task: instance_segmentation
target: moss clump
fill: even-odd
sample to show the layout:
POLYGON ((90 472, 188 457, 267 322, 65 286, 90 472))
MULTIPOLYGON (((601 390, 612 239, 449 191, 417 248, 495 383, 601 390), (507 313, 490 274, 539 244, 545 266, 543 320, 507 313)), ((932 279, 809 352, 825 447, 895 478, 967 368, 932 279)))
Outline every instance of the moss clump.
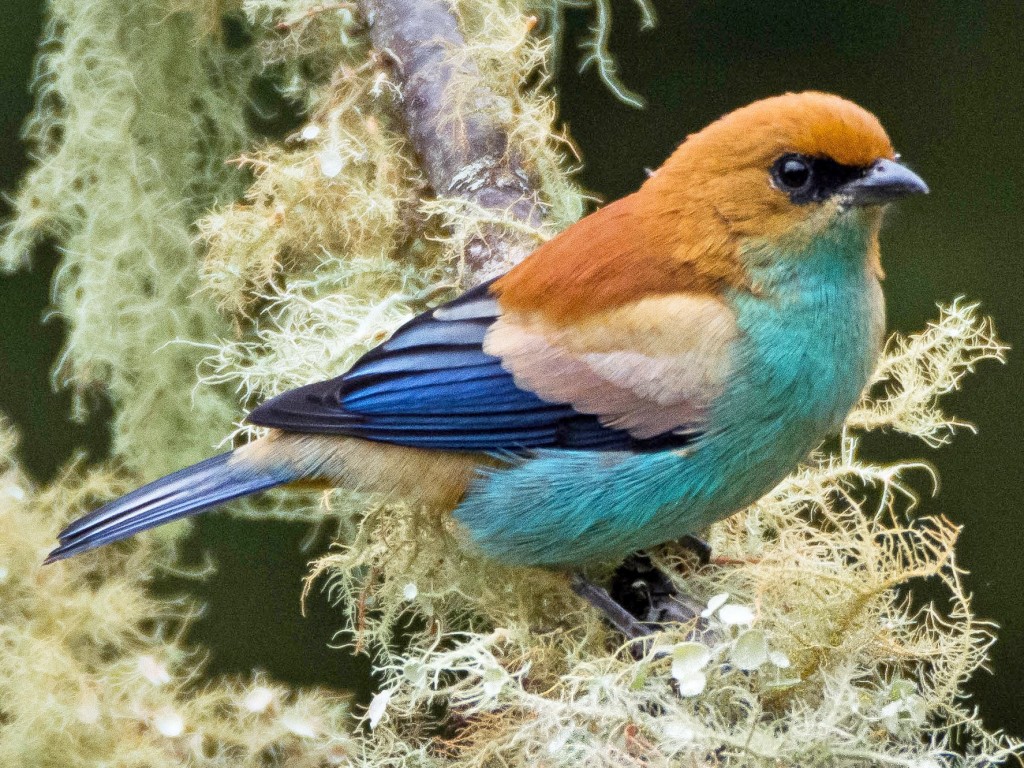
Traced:
POLYGON ((114 548, 55 567, 40 565, 60 526, 103 500, 131 489, 124 476, 100 469, 85 472, 73 466, 50 488, 37 492, 14 458, 16 438, 6 421, 0 421, 0 766, 32 766, 148 768, 194 765, 206 768, 339 765, 357 749, 347 735, 348 705, 342 693, 323 690, 293 691, 255 674, 250 680, 204 678, 202 652, 179 644, 193 609, 186 602, 155 599, 147 589, 156 572, 169 564, 150 538, 127 548, 114 548))
POLYGON ((180 8, 155 0, 84 3, 54 0, 33 83, 38 105, 24 131, 37 161, 15 198, 16 213, 0 249, 0 265, 12 270, 27 261, 35 244, 50 239, 61 247, 62 261, 53 283, 54 311, 68 323, 67 346, 54 374, 57 385, 74 389, 78 417, 99 393, 109 396, 114 408, 114 450, 135 470, 149 479, 204 456, 229 423, 236 406, 215 389, 189 392, 201 352, 189 343, 210 341, 226 330, 211 301, 198 300, 193 222, 208 206, 233 199, 243 189, 244 177, 223 162, 250 140, 244 116, 249 81, 255 72, 250 56, 229 50, 219 38, 203 35, 203 8, 180 8))

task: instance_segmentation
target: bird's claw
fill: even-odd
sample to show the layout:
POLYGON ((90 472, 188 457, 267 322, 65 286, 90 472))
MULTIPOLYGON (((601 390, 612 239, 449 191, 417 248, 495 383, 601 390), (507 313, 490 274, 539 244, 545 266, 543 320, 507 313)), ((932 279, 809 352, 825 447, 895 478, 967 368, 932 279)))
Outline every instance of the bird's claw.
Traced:
POLYGON ((611 625, 628 639, 632 641, 639 640, 650 635, 653 630, 640 621, 625 608, 613 599, 607 590, 591 582, 579 573, 573 573, 570 578, 571 587, 575 593, 600 611, 611 625))

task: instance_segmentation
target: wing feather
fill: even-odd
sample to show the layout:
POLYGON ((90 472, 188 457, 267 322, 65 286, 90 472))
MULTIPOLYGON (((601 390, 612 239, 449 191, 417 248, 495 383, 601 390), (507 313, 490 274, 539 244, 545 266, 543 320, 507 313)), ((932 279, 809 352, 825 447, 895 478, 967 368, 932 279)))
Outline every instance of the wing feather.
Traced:
POLYGON ((573 352, 536 328, 524 329, 504 316, 487 283, 448 304, 414 318, 388 340, 362 357, 346 374, 331 380, 301 387, 269 400, 249 414, 250 423, 291 431, 349 435, 422 448, 479 451, 518 451, 542 448, 569 448, 593 450, 641 450, 686 445, 700 429, 696 407, 688 392, 646 392, 642 386, 651 369, 622 351, 573 352))

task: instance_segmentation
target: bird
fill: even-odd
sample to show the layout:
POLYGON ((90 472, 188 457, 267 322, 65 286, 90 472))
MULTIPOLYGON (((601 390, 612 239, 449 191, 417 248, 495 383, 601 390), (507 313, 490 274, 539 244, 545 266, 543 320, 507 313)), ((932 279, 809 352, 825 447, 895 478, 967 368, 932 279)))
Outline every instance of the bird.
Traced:
POLYGON ((695 533, 753 503, 772 489, 827 437, 837 432, 869 381, 883 343, 885 316, 879 238, 885 208, 896 199, 929 192, 924 180, 903 163, 875 115, 838 95, 810 91, 769 97, 730 112, 684 140, 638 190, 578 220, 502 275, 411 319, 339 376, 279 394, 250 411, 247 421, 268 431, 256 440, 152 482, 74 521, 63 530, 47 562, 69 557, 236 498, 282 485, 343 487, 449 511, 468 548, 504 564, 576 571, 591 562, 621 560, 631 553, 695 533))

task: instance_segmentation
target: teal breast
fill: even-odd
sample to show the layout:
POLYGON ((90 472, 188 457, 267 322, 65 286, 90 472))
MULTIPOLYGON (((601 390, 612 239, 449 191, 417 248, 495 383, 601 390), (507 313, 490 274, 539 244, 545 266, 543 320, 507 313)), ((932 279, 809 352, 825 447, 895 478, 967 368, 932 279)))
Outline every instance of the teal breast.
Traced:
MULTIPOLYGON (((712 417, 713 431, 695 456, 708 472, 729 480, 737 492, 723 492, 719 500, 738 509, 766 493, 827 436, 837 431, 863 391, 876 364, 884 333, 884 298, 876 275, 865 257, 868 249, 867 234, 859 225, 839 228, 809 245, 805 251, 782 259, 759 259, 757 252, 748 254, 751 274, 759 288, 758 294, 735 292, 729 299, 735 309, 741 334, 734 363, 734 374, 712 417)), ((726 514, 717 502, 711 516, 726 514)))

